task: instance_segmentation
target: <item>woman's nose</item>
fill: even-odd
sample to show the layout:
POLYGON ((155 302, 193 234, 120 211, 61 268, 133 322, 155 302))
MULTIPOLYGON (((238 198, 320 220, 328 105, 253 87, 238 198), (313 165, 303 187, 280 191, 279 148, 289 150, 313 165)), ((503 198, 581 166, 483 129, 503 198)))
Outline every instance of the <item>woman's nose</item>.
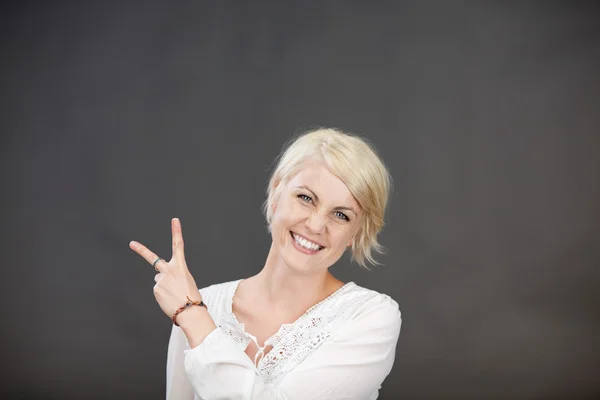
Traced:
POLYGON ((326 224, 326 218, 322 216, 315 212, 316 213, 313 213, 307 218, 306 223, 307 228, 314 233, 319 234, 323 232, 325 228, 326 224))

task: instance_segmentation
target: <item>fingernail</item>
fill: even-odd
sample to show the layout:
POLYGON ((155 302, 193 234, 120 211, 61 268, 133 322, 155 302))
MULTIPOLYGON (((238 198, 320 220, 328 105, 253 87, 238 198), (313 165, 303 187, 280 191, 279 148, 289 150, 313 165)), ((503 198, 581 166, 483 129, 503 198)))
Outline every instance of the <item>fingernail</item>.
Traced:
POLYGON ((138 244, 136 243, 138 242, 132 241, 131 240, 130 245, 132 248, 136 248, 138 244))
POLYGON ((177 218, 173 218, 173 220, 171 220, 175 223, 178 223, 179 221, 179 219, 177 218))

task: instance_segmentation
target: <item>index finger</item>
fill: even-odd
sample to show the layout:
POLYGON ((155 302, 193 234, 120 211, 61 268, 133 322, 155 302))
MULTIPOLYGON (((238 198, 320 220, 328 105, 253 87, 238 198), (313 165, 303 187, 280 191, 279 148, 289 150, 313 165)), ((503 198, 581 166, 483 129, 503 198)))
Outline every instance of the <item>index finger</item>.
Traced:
MULTIPOLYGON (((138 242, 132 241, 130 244, 130 248, 144 258, 149 264, 153 265, 159 257, 155 253, 151 251, 146 247, 138 242)), ((162 264, 166 262, 164 261, 156 263, 155 268, 161 272, 165 272, 161 270, 162 264)))
POLYGON ((177 218, 172 218, 172 238, 173 256, 176 260, 178 265, 181 267, 185 267, 184 243, 182 234, 181 221, 177 218))

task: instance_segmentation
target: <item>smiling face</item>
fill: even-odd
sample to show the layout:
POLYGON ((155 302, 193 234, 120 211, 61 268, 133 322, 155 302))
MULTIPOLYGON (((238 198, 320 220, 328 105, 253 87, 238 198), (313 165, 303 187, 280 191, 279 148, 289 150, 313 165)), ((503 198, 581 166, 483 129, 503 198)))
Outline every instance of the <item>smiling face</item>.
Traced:
POLYGON ((271 223, 271 230, 273 243, 282 261, 289 267, 303 273, 308 273, 325 270, 339 260, 347 247, 351 245, 354 236, 360 227, 362 212, 358 204, 345 184, 322 163, 308 161, 289 182, 283 183, 273 205, 274 211, 271 223))

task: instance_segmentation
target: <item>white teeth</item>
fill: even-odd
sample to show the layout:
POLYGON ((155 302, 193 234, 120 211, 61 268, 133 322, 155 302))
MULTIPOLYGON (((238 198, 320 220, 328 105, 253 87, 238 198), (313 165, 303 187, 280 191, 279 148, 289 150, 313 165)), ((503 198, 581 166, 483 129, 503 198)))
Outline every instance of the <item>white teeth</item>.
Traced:
POLYGON ((320 250, 320 246, 296 235, 297 234, 293 234, 296 243, 307 249, 315 251, 316 250, 320 250))

